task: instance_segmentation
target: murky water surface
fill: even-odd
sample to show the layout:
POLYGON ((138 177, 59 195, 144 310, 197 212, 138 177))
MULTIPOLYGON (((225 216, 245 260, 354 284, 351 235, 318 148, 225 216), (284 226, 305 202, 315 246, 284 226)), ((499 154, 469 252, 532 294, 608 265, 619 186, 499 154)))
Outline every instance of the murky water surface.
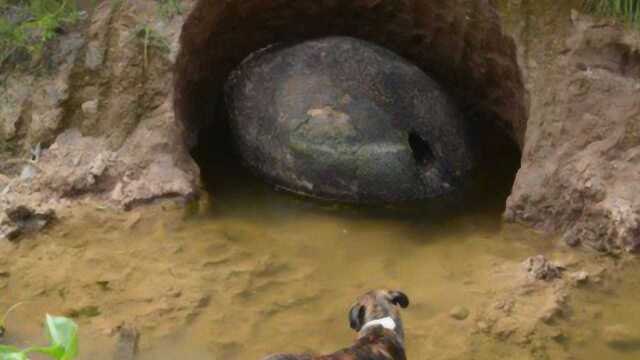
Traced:
MULTIPOLYGON (((23 241, 17 246, 5 244, 0 247, 0 309, 22 300, 28 302, 9 317, 10 340, 24 345, 42 339, 41 320, 45 312, 75 316, 81 327, 81 359, 112 359, 118 325, 129 324, 137 327, 141 334, 140 359, 258 359, 273 351, 312 351, 324 354, 350 344, 354 336, 347 323, 347 312, 354 298, 368 289, 378 287, 398 288, 409 294, 413 305, 402 313, 407 331, 407 350, 410 359, 455 359, 538 358, 524 346, 502 345, 472 331, 474 315, 460 323, 446 316, 456 304, 475 310, 500 287, 488 274, 499 264, 521 261, 530 255, 555 252, 549 242, 516 227, 501 226, 500 215, 504 194, 496 194, 489 184, 478 191, 473 206, 448 212, 422 208, 384 208, 368 210, 307 201, 274 191, 251 178, 232 176, 215 184, 214 191, 223 195, 192 215, 182 209, 165 206, 164 210, 139 210, 124 215, 92 208, 41 235, 23 241)), ((609 289, 579 290, 572 300, 575 315, 563 327, 567 359, 637 359, 640 355, 635 349, 614 350, 605 345, 601 329, 608 324, 622 324, 640 332, 640 293, 631 279, 609 289)))

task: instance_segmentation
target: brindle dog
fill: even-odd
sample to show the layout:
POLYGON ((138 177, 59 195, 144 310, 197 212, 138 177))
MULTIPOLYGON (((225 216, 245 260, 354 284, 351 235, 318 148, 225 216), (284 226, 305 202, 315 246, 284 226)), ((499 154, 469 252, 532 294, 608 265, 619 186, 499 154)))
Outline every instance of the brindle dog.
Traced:
POLYGON ((351 328, 358 332, 358 338, 354 345, 329 355, 317 356, 306 354, 276 354, 268 356, 262 360, 406 360, 404 345, 404 331, 398 308, 408 308, 409 302, 408 296, 401 292, 381 289, 370 291, 359 297, 349 312, 349 319, 351 328))

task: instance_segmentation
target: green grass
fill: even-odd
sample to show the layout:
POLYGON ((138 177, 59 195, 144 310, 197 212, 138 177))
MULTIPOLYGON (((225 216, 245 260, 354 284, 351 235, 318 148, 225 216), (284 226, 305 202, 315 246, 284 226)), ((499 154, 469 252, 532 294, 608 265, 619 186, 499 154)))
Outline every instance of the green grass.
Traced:
POLYGON ((149 60, 149 53, 151 49, 155 49, 163 53, 168 54, 170 51, 170 44, 162 35, 152 28, 150 24, 145 23, 140 25, 135 29, 134 34, 135 38, 143 45, 143 68, 146 69, 148 68, 149 60))
MULTIPOLYGON (((17 151, 17 145, 14 143, 7 140, 3 140, 1 139, 2 135, 0 132, 0 154, 6 153, 7 154, 15 154, 17 151)), ((2 87, 0 87, 0 91, 3 91, 2 87)), ((0 327, 2 325, 1 321, 0 323, 0 327)))
POLYGON ((80 13, 77 9, 75 0, 0 0, 0 66, 10 59, 22 58, 26 57, 30 58, 39 57, 46 44, 58 36, 65 27, 74 24, 79 20, 80 13))
POLYGON ((623 20, 637 27, 640 27, 640 0, 585 0, 585 5, 588 10, 596 13, 608 16, 614 16, 623 20))
POLYGON ((171 18, 177 15, 181 15, 185 12, 184 6, 180 0, 158 0, 158 10, 161 15, 166 18, 171 18))
POLYGON ((13 305, 6 311, 0 320, 0 337, 4 336, 4 335, 6 331, 6 325, 8 317, 16 308, 17 308, 24 304, 22 302, 13 305))

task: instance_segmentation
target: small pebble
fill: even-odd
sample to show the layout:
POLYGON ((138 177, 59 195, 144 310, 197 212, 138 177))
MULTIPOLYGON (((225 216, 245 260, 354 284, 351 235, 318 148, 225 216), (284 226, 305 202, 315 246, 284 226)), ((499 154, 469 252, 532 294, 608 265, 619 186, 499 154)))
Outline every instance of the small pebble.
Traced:
POLYGON ((116 347, 115 353, 113 359, 122 360, 134 360, 137 356, 138 352, 138 348, 140 335, 137 329, 127 326, 123 326, 120 330, 116 347))
POLYGON ((570 274, 570 278, 572 283, 576 286, 578 286, 586 284, 589 280, 589 275, 590 274, 585 271, 578 271, 580 272, 575 272, 570 274))
POLYGON ((20 179, 24 180, 28 180, 32 178, 36 175, 36 170, 33 166, 29 165, 25 165, 22 170, 20 175, 20 179))
POLYGON ((449 313, 450 317, 451 317, 457 320, 464 320, 469 317, 470 312, 466 307, 460 306, 455 306, 449 313))
POLYGON ((97 113, 98 109, 98 100, 92 100, 90 101, 84 102, 81 106, 82 112, 86 115, 93 115, 97 113))
POLYGON ((483 321, 479 321, 477 324, 478 329, 482 331, 487 331, 489 329, 489 325, 485 322, 483 321))

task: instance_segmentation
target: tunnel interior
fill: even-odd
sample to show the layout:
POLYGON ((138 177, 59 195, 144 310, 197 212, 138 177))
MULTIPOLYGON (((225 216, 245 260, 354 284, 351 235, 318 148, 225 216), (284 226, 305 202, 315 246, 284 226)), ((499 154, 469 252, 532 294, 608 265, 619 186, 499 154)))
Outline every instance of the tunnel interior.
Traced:
MULTIPOLYGON (((229 74, 252 52, 276 43, 295 44, 309 39, 337 35, 354 37, 372 42, 391 50, 419 67, 437 81, 453 99, 463 113, 477 150, 478 162, 473 176, 484 186, 497 186, 501 189, 486 190, 505 194, 498 201, 505 200, 519 166, 520 150, 526 126, 526 95, 517 62, 515 45, 511 39, 503 34, 497 10, 486 1, 450 1, 428 0, 400 1, 373 0, 335 1, 263 1, 197 2, 183 28, 176 66, 174 96, 176 117, 187 129, 185 140, 202 171, 204 183, 215 193, 215 177, 226 172, 229 167, 237 167, 240 162, 231 138, 223 87, 229 74)), ((413 131, 407 137, 416 161, 427 168, 434 158, 427 142, 413 131)))

